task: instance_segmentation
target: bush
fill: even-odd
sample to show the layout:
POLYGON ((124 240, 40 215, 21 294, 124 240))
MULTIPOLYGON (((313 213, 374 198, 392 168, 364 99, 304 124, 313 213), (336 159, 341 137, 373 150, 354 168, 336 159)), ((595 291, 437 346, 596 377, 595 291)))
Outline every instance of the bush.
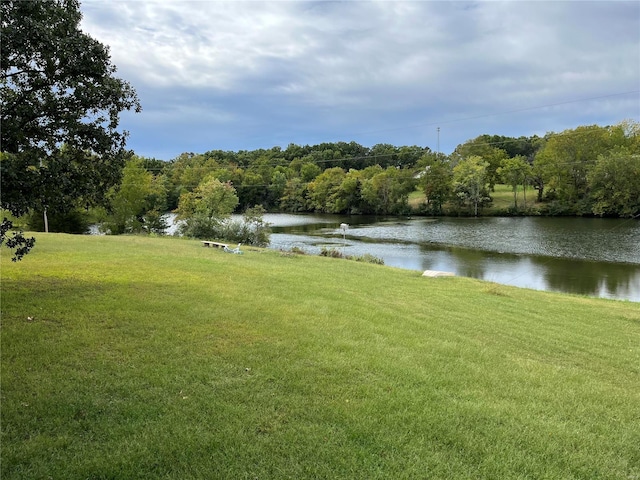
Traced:
POLYGON ((221 232, 222 221, 216 218, 209 218, 205 215, 199 214, 192 215, 192 217, 185 219, 178 229, 179 234, 184 236, 202 239, 223 238, 220 234, 221 232))
POLYGON ((228 218, 216 219, 218 218, 211 219, 203 215, 195 215, 186 219, 179 229, 181 235, 202 239, 223 239, 230 242, 236 242, 254 246, 265 247, 270 243, 270 231, 269 224, 263 220, 264 209, 258 206, 247 210, 243 216, 243 220, 239 221, 228 218))
POLYGON ((341 251, 332 248, 328 249, 323 247, 320 253, 320 256, 335 258, 339 258, 361 262, 382 265, 384 265, 384 261, 380 258, 374 256, 370 254, 366 254, 358 256, 348 256, 344 255, 341 251))
POLYGON ((343 253, 336 249, 332 248, 328 249, 324 247, 321 249, 320 256, 335 258, 346 258, 343 254, 343 253))
POLYGON ((164 235, 165 232, 168 227, 168 223, 164 214, 155 209, 149 211, 144 215, 143 220, 143 228, 146 232, 160 235, 164 235))
POLYGON ((249 245, 264 247, 268 246, 270 242, 270 235, 271 231, 268 223, 264 221, 263 216, 265 212, 264 208, 260 206, 256 206, 248 209, 243 215, 242 221, 233 220, 229 220, 223 224, 218 238, 223 238, 229 241, 237 242, 249 245))
POLYGON ((383 259, 373 256, 375 255, 367 254, 363 254, 365 255, 357 256, 353 257, 354 260, 358 262, 362 262, 381 265, 385 265, 383 259))

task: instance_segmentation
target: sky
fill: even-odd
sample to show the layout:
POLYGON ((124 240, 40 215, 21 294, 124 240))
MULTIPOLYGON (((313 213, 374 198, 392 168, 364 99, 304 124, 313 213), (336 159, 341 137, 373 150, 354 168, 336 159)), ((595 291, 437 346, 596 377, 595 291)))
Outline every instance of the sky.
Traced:
POLYGON ((558 132, 584 125, 612 125, 626 119, 640 121, 640 1, 446 1, 290 1, 82 0, 83 30, 110 48, 111 58, 118 70, 115 75, 129 82, 139 94, 143 112, 121 114, 121 127, 130 132, 128 147, 140 156, 171 160, 184 152, 203 153, 210 150, 250 150, 345 141, 370 147, 380 143, 423 147, 449 154, 460 144, 483 134, 519 137, 558 132))

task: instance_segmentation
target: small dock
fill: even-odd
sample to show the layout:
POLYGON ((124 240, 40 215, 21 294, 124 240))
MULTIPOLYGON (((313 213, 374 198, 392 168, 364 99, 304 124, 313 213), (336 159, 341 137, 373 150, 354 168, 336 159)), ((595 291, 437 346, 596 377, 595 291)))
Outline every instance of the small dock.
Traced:
POLYGON ((203 247, 210 247, 224 249, 224 248, 228 248, 228 244, 221 243, 212 241, 202 241, 203 247))
POLYGON ((456 275, 452 272, 450 272, 431 270, 426 270, 422 275, 422 276, 427 277, 452 277, 456 275))

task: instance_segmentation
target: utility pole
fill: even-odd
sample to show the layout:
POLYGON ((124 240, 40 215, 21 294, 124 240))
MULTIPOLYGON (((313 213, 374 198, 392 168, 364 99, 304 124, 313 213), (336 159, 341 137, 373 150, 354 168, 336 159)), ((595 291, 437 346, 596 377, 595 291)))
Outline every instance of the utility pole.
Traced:
POLYGON ((439 157, 440 151, 440 144, 439 140, 440 134, 440 127, 437 127, 437 153, 439 157))

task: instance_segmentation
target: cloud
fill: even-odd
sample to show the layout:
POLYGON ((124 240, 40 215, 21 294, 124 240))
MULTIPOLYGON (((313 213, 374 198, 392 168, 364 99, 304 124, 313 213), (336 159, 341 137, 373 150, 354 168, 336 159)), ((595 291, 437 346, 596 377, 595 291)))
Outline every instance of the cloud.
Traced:
POLYGON ((636 2, 536 2, 414 2, 392 1, 350 2, 304 2, 122 1, 93 0, 82 3, 84 30, 109 46, 120 76, 130 81, 140 94, 144 110, 139 117, 126 117, 132 140, 143 146, 146 136, 133 129, 163 131, 163 156, 188 150, 181 140, 204 152, 223 144, 229 149, 268 147, 274 140, 281 144, 360 139, 373 143, 411 144, 434 141, 433 127, 428 135, 416 127, 456 121, 456 136, 449 148, 482 133, 524 135, 600 122, 611 123, 627 117, 640 118, 638 94, 572 103, 566 102, 637 90, 640 84, 640 5, 636 2), (562 103, 556 107, 523 110, 562 103), (527 113, 505 115, 520 110, 527 113))

